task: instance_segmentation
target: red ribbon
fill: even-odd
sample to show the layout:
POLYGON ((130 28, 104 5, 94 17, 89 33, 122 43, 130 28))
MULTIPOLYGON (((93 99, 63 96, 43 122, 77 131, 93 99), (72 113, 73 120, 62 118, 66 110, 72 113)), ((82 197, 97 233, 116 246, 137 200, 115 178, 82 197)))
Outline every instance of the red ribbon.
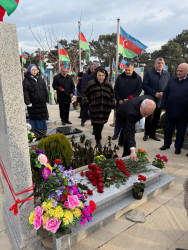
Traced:
POLYGON ((18 205, 19 203, 23 203, 31 200, 35 198, 34 197, 33 195, 32 197, 20 200, 21 199, 17 199, 14 197, 28 192, 34 192, 34 187, 33 185, 30 187, 22 191, 23 192, 15 193, 15 192, 13 188, 7 173, 5 168, 1 157, 0 158, 0 166, 2 174, 6 181, 8 185, 13 198, 15 200, 15 204, 12 205, 9 209, 9 211, 13 211, 14 209, 14 215, 16 216, 18 213, 18 205))

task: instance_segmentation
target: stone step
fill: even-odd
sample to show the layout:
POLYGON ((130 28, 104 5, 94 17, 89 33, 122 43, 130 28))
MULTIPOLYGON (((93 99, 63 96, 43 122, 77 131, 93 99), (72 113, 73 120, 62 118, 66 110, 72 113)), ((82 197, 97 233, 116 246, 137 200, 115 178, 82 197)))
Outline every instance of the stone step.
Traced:
POLYGON ((65 249, 69 249, 71 245, 75 244, 86 237, 107 224, 123 215, 125 213, 137 207, 148 200, 164 191, 170 187, 174 183, 174 178, 166 174, 161 170, 150 165, 148 168, 154 171, 142 174, 147 177, 147 181, 142 200, 135 200, 132 196, 132 191, 131 193, 133 183, 137 180, 137 175, 131 176, 125 185, 121 185, 119 190, 114 186, 109 187, 104 189, 104 193, 100 194, 94 190, 94 195, 90 199, 95 201, 97 205, 97 210, 93 215, 92 222, 87 223, 83 226, 78 224, 77 227, 71 227, 72 233, 69 235, 62 236, 61 238, 57 239, 53 235, 53 249, 58 250, 65 249))

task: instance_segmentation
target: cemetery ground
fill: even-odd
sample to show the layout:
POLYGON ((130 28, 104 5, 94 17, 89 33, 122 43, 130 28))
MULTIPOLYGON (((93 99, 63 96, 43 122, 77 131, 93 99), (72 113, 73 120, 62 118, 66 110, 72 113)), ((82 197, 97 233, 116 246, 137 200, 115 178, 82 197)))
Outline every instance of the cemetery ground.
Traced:
MULTIPOLYGON (((167 190, 141 205, 136 208, 146 215, 146 221, 143 223, 137 223, 127 220, 125 214, 71 247, 72 250, 92 250, 96 249, 107 250, 119 249, 134 250, 173 250, 176 248, 188 249, 188 221, 183 202, 184 197, 183 184, 185 179, 188 174, 188 159, 186 156, 187 150, 183 149, 181 155, 174 155, 174 146, 172 145, 170 149, 165 151, 160 151, 159 148, 163 145, 163 141, 159 142, 150 139, 146 142, 142 141, 143 136, 143 132, 136 134, 137 147, 145 149, 151 163, 157 153, 158 154, 166 155, 169 161, 166 165, 165 172, 175 178, 174 184, 167 190)), ((3 212, 3 188, 0 182, 0 249, 5 250, 13 250, 13 245, 8 230, 7 225, 5 224, 3 212)), ((89 119, 86 123, 84 127, 81 127, 81 121, 78 117, 80 113, 77 111, 70 111, 70 120, 73 126, 84 131, 83 132, 92 138, 92 145, 95 146, 94 136, 92 134, 92 127, 89 119)), ((56 127, 62 126, 59 116, 59 110, 58 105, 48 105, 49 114, 51 119, 56 120, 56 127)), ((102 143, 103 145, 106 141, 108 136, 112 136, 115 129, 109 125, 113 122, 113 111, 107 124, 105 124, 102 135, 103 136, 102 143)), ((48 238, 44 238, 43 242, 45 249, 49 250, 52 249, 52 241, 48 238)), ((121 146, 117 154, 121 157, 122 153, 122 148, 121 146)), ((117 140, 112 143, 118 143, 117 140)))

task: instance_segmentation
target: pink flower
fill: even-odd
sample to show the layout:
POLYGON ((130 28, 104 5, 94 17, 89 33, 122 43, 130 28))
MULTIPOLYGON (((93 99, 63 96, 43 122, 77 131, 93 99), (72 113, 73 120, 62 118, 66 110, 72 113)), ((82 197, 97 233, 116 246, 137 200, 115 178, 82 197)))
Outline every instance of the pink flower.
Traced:
POLYGON ((51 169, 47 167, 45 167, 42 172, 42 175, 45 180, 49 179, 48 178, 51 174, 51 169))
POLYGON ((34 222, 33 223, 34 227, 36 230, 39 229, 43 222, 44 221, 42 217, 38 216, 35 216, 34 222))
POLYGON ((68 196, 68 201, 65 201, 64 204, 65 207, 71 209, 75 209, 75 207, 79 207, 80 206, 80 202, 77 196, 78 195, 73 195, 71 196, 72 195, 68 196))
POLYGON ((38 205, 35 209, 35 216, 41 216, 43 214, 44 210, 44 208, 39 206, 38 205))
POLYGON ((59 220, 56 218, 50 218, 52 219, 48 219, 46 223, 46 230, 53 232, 51 233, 56 233, 56 232, 59 227, 61 223, 61 220, 59 220))
POLYGON ((47 159, 46 155, 42 154, 41 153, 38 157, 38 159, 41 164, 46 166, 47 164, 48 159, 47 159))

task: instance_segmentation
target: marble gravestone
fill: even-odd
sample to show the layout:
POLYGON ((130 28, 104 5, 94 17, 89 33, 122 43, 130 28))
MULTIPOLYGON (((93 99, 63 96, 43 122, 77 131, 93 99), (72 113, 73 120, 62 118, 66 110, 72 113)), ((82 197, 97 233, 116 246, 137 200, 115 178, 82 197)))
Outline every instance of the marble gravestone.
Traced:
MULTIPOLYGON (((23 97, 22 83, 20 62, 18 45, 16 25, 0 22, 0 140, 0 156, 4 164, 5 168, 15 192, 16 193, 20 192, 32 186, 32 179, 29 156, 25 111, 25 107, 23 97)), ((15 249, 22 249, 26 250, 35 249, 44 249, 39 238, 38 238, 36 230, 30 228, 28 221, 29 214, 34 208, 34 201, 32 200, 22 205, 19 209, 16 217, 13 212, 8 210, 15 202, 9 188, 2 175, 1 176, 4 190, 3 211, 4 215, 15 249)), ((15 197, 21 200, 27 198, 32 192, 15 197)))

